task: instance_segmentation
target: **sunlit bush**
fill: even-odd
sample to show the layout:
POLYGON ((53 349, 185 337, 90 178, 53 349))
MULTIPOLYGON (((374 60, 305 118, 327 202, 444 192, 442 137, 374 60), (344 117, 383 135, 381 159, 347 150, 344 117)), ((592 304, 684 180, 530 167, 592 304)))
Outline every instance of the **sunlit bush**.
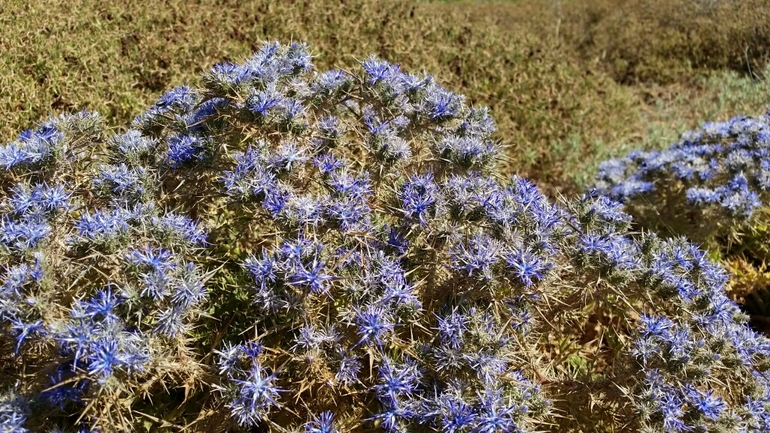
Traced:
POLYGON ((769 341, 747 328, 744 317, 724 293, 726 273, 683 239, 665 240, 651 234, 631 236, 630 218, 614 200, 592 194, 554 205, 527 179, 498 177, 498 144, 489 138, 495 126, 487 110, 468 106, 462 96, 441 87, 428 75, 413 75, 371 56, 354 71, 315 72, 305 45, 266 44, 245 63, 216 65, 204 78, 203 88, 173 88, 121 133, 109 138, 95 114, 57 117, 0 149, 4 197, 0 230, 2 356, 8 360, 0 378, 8 391, 0 401, 0 426, 9 431, 186 429, 194 431, 262 430, 319 432, 372 430, 469 432, 594 430, 681 431, 712 429, 766 431, 770 422, 769 341))

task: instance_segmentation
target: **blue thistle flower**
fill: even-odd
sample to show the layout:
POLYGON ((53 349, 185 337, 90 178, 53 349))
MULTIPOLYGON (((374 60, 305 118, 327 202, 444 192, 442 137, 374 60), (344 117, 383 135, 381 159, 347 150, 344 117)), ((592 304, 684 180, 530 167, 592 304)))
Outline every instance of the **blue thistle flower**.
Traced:
POLYGON ((338 70, 331 70, 319 74, 315 81, 311 83, 310 87, 311 93, 317 97, 329 98, 337 92, 343 91, 352 85, 352 79, 344 71, 338 70))
POLYGON ((393 323, 389 313, 385 309, 371 305, 363 309, 355 309, 355 322, 357 326, 357 332, 361 337, 355 346, 365 343, 369 345, 374 345, 381 348, 384 343, 384 339, 387 334, 393 331, 395 325, 393 323))
POLYGON ((304 148, 300 148, 296 142, 290 141, 281 144, 275 152, 270 157, 267 164, 267 168, 272 171, 282 171, 289 172, 306 162, 309 158, 304 155, 305 150, 304 148))
POLYGON ((219 374, 222 376, 227 376, 232 378, 236 371, 236 367, 243 352, 243 348, 242 345, 235 345, 228 342, 224 342, 222 350, 214 350, 214 352, 218 357, 217 365, 219 366, 219 374))
POLYGON ((0 243, 11 249, 26 250, 34 248, 49 236, 52 230, 51 226, 46 221, 34 219, 30 220, 26 219, 19 221, 15 221, 8 219, 4 214, 0 219, 0 243))
POLYGON ((279 407, 278 399, 282 390, 277 387, 274 383, 276 378, 275 375, 268 375, 264 369, 256 363, 248 373, 248 377, 245 380, 233 379, 233 382, 239 386, 237 395, 234 401, 228 405, 237 421, 240 425, 245 427, 257 425, 263 421, 272 407, 279 407))
POLYGON ((470 432, 475 433, 518 432, 520 429, 516 422, 517 408, 506 401, 500 389, 490 388, 486 388, 483 394, 479 395, 481 407, 475 420, 477 425, 470 432))
POLYGON ((444 317, 436 316, 438 320, 438 327, 436 328, 439 332, 441 343, 456 349, 462 345, 467 327, 468 318, 462 314, 458 313, 456 307, 449 315, 444 317))
POLYGON ((339 366, 335 375, 335 379, 342 384, 347 386, 348 385, 359 382, 359 373, 361 369, 361 366, 357 358, 353 356, 343 356, 340 361, 339 366))
POLYGON ((164 335, 170 338, 174 338, 187 332, 187 327, 184 321, 184 307, 179 305, 175 305, 162 310, 158 314, 154 332, 158 334, 164 335))
POLYGON ((206 239, 207 235, 203 227, 188 217, 169 212, 160 217, 152 217, 150 221, 151 225, 161 238, 168 238, 169 241, 175 243, 182 242, 196 246, 202 246, 206 244, 206 239))
POLYGON ((428 89, 424 98, 422 109, 430 120, 438 122, 453 118, 459 113, 459 110, 463 103, 464 99, 462 95, 458 95, 440 87, 435 85, 428 89))
POLYGON ((250 272, 254 278, 259 289, 266 289, 269 284, 275 283, 278 277, 277 272, 281 272, 279 267, 279 263, 273 255, 268 254, 266 250, 263 249, 261 259, 254 256, 249 257, 244 261, 244 265, 250 272))
MULTIPOLYGON (((77 232, 78 237, 88 242, 101 243, 116 239, 129 231, 130 227, 128 222, 130 217, 129 213, 122 209, 98 210, 92 214, 87 210, 72 223, 77 232)), ((79 239, 73 237, 73 240, 78 241, 79 239)))
POLYGON ((687 393, 687 401, 692 407, 705 417, 714 421, 718 420, 721 414, 727 407, 727 405, 723 399, 714 395, 713 389, 703 393, 694 388, 690 388, 687 393))
POLYGON ((369 58, 362 62, 362 66, 367 75, 367 80, 369 84, 376 84, 383 81, 389 81, 400 76, 400 66, 391 64, 385 61, 380 60, 373 56, 370 56, 369 58))
POLYGON ((372 420, 379 420, 383 429, 388 432, 399 433, 404 433, 408 431, 404 425, 410 421, 418 415, 414 410, 402 403, 394 403, 385 406, 383 411, 370 418, 372 420))
POLYGON ((58 365, 54 371, 49 374, 50 387, 41 393, 41 397, 51 405, 57 407, 61 410, 65 409, 68 403, 80 404, 89 384, 87 380, 71 381, 76 376, 71 365, 68 363, 58 365))
POLYGON ((322 118, 318 122, 318 127, 319 131, 323 134, 323 140, 327 142, 337 140, 341 136, 342 132, 342 127, 338 118, 334 116, 327 116, 322 118))
POLYGON ((114 369, 120 367, 123 362, 121 353, 120 353, 117 340, 111 339, 107 339, 93 342, 90 349, 91 355, 89 359, 88 373, 93 376, 100 375, 102 381, 111 376, 112 376, 114 369))
POLYGON ((80 318, 88 318, 94 321, 102 321, 106 323, 111 323, 121 321, 120 317, 115 313, 115 309, 123 302, 123 298, 119 295, 113 294, 111 285, 105 290, 99 290, 89 301, 78 301, 73 309, 73 317, 80 318))
POLYGON ((263 118, 267 117, 273 109, 278 108, 283 101, 284 97, 277 89, 274 85, 270 85, 264 90, 260 91, 254 90, 249 96, 245 104, 245 106, 250 112, 263 118))
POLYGON ((177 278, 173 285, 172 304, 183 309, 188 309, 201 303, 205 298, 208 292, 199 274, 197 269, 193 263, 187 263, 182 269, 181 275, 177 278))
POLYGON ((331 275, 324 273, 325 264, 316 257, 315 257, 309 265, 300 264, 296 269, 294 274, 289 276, 288 280, 289 284, 304 286, 308 287, 312 293, 325 294, 329 291, 328 284, 335 278, 331 275))
POLYGON ((312 419, 304 425, 304 433, 337 433, 337 430, 334 425, 334 414, 330 411, 326 411, 317 416, 313 414, 312 419))
POLYGON ((141 249, 131 248, 125 255, 125 259, 132 265, 140 269, 150 270, 163 273, 170 270, 176 266, 172 259, 172 252, 163 248, 154 248, 149 244, 141 249))
POLYGON ((12 390, 0 395, 0 427, 3 433, 27 433, 29 430, 24 426, 31 411, 28 403, 12 390))
POLYGON ((0 164, 5 170, 9 170, 14 167, 31 161, 23 145, 16 143, 11 143, 4 146, 0 147, 0 164))
POLYGON ((98 381, 101 385, 119 369, 124 370, 129 373, 143 370, 145 363, 149 360, 149 356, 142 347, 143 342, 140 336, 124 331, 117 331, 114 335, 104 334, 98 336, 89 342, 86 359, 88 375, 99 376, 98 381))
POLYGON ((208 122, 216 118, 217 115, 222 111, 226 110, 230 103, 226 98, 212 98, 203 101, 198 108, 186 117, 187 129, 196 134, 207 132, 209 127, 208 122))
POLYGON ((197 102, 196 91, 187 86, 181 86, 172 89, 162 95, 155 104, 155 108, 163 111, 173 109, 177 109, 181 111, 186 111, 192 109, 197 102))
POLYGON ((399 194, 403 211, 406 216, 417 221, 422 225, 428 225, 427 218, 434 209, 437 202, 438 190, 437 185, 433 182, 434 178, 432 172, 418 175, 412 177, 403 186, 399 194))
POLYGON ((319 170, 321 174, 325 175, 329 175, 337 171, 342 169, 345 165, 345 163, 334 155, 330 153, 323 153, 313 159, 314 164, 319 170))
POLYGON ((21 347, 27 339, 36 334, 39 335, 44 332, 43 323, 41 319, 32 323, 25 323, 17 318, 11 319, 11 328, 16 334, 16 344, 14 348, 14 354, 18 356, 20 351, 21 347))
POLYGON ((503 255, 508 268, 516 279, 528 288, 532 287, 536 283, 544 278, 547 271, 552 268, 552 264, 533 253, 525 248, 518 248, 511 252, 503 255))
POLYGON ((450 250, 453 268, 461 271, 469 277, 478 277, 488 281, 493 278, 492 268, 500 260, 500 256, 502 249, 501 245, 493 239, 484 235, 478 235, 472 237, 467 243, 459 242, 450 250))
POLYGON ((112 146, 117 152, 128 160, 136 160, 149 155, 154 151, 158 144, 157 140, 144 136, 141 131, 134 129, 130 129, 123 134, 114 136, 111 141, 112 146))
POLYGON ((206 158, 206 154, 210 144, 207 139, 193 135, 178 134, 168 138, 167 143, 167 149, 166 160, 174 169, 178 169, 183 165, 189 162, 198 161, 202 161, 206 158))
POLYGON ((147 174, 146 170, 142 167, 132 169, 122 162, 120 165, 114 166, 107 165, 100 167, 100 173, 96 175, 93 181, 94 185, 98 189, 103 190, 109 197, 131 201, 139 199, 145 193, 145 187, 143 183, 143 179, 147 174))
POLYGON ((141 285, 142 289, 140 295, 143 296, 148 296, 157 301, 163 300, 171 294, 171 290, 172 278, 168 273, 160 271, 152 271, 140 274, 141 285))
POLYGON ((385 356, 379 368, 379 383, 373 387, 380 401, 388 405, 396 404, 403 397, 409 399, 417 391, 417 387, 421 377, 416 364, 412 361, 408 361, 402 366, 397 366, 385 356))
POLYGON ((475 426, 475 422, 477 415, 474 410, 473 406, 464 401, 461 397, 451 393, 444 393, 437 398, 438 413, 440 414, 438 418, 442 431, 449 433, 456 433, 469 431, 475 426))

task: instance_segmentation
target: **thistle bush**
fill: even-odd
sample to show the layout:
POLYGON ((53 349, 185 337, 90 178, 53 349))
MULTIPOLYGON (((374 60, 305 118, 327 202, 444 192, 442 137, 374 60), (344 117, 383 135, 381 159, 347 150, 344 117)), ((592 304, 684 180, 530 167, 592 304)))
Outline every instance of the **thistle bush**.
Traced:
POLYGON ((770 341, 748 328, 746 318, 725 294, 726 272, 690 242, 630 232, 631 218, 617 202, 595 193, 553 204, 526 178, 498 176, 499 144, 490 138, 496 126, 486 109, 468 106, 462 96, 441 87, 426 73, 414 75, 373 56, 362 61, 359 70, 316 72, 306 45, 268 43, 243 64, 219 64, 202 78, 203 86, 172 88, 122 132, 110 135, 94 113, 57 117, 0 148, 4 197, 0 230, 2 350, 0 421, 4 431, 404 431, 486 432, 551 431, 766 431, 770 426, 770 341))
POLYGON ((766 264, 770 258, 768 244, 770 240, 768 200, 770 196, 770 113, 769 113, 759 117, 738 116, 723 122, 706 122, 700 130, 684 133, 679 141, 666 150, 646 152, 633 152, 626 157, 607 161, 600 166, 597 185, 598 190, 624 202, 627 209, 643 227, 672 235, 683 235, 703 244, 730 267, 734 276, 732 283, 736 298, 747 298, 747 307, 751 313, 766 317, 770 316, 766 264))
POLYGON ((600 166, 596 189, 626 204, 626 208, 644 224, 657 230, 686 235, 697 241, 709 244, 728 234, 736 227, 750 222, 759 215, 770 188, 770 161, 769 157, 770 139, 770 113, 754 118, 739 116, 724 122, 706 122, 700 130, 684 133, 680 140, 667 149, 660 151, 635 151, 625 157, 606 161, 600 166))

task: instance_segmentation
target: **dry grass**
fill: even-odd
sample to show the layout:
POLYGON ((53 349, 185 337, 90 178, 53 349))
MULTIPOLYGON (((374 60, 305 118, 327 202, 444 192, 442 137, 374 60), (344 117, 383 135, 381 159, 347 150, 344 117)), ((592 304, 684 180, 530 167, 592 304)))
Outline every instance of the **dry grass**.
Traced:
POLYGON ((748 75, 761 73, 770 56, 770 5, 764 0, 691 0, 681 1, 659 0, 593 0, 578 2, 565 2, 563 9, 563 33, 582 57, 602 67, 617 81, 622 83, 653 82, 665 84, 685 82, 696 75, 705 75, 715 70, 731 70, 748 75))

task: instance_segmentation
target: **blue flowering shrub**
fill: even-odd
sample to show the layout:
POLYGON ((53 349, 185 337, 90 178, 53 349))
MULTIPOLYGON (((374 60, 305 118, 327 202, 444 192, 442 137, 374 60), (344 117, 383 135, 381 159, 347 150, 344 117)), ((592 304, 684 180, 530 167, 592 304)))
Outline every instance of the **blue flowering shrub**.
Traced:
MULTIPOLYGON (((708 122, 698 130, 685 133, 677 143, 662 151, 634 152, 625 157, 604 162, 600 167, 596 186, 598 190, 625 204, 627 210, 641 227, 672 235, 684 235, 703 245, 730 268, 733 276, 731 284, 735 297, 744 299, 748 311, 759 317, 770 318, 770 296, 766 263, 770 260, 770 156, 770 113, 754 118, 741 116, 722 122, 708 122)), ((757 323, 765 329, 767 324, 757 323)))
POLYGON ((500 177, 494 123, 487 110, 468 106, 463 97, 441 87, 431 76, 406 74, 396 65, 370 57, 355 71, 315 72, 305 45, 268 43, 243 64, 220 64, 203 77, 202 88, 173 88, 124 131, 111 136, 92 113, 56 118, 1 148, 3 198, 0 259, 3 266, 0 293, 3 369, 0 375, 0 424, 4 431, 267 431, 346 432, 350 431, 482 433, 532 431, 767 431, 770 426, 770 341, 748 328, 745 317, 725 294, 726 272, 688 241, 630 232, 631 219, 617 202, 595 193, 553 204, 527 179, 500 177))
POLYGON ((657 230, 686 235, 694 240, 709 244, 731 234, 737 226, 743 225, 760 216, 770 187, 770 113, 754 118, 739 116, 724 122, 707 122, 698 130, 685 133, 678 142, 667 149, 659 151, 635 151, 625 157, 604 162, 600 167, 596 189, 615 199, 624 202, 629 213, 643 220, 644 224, 657 230))

